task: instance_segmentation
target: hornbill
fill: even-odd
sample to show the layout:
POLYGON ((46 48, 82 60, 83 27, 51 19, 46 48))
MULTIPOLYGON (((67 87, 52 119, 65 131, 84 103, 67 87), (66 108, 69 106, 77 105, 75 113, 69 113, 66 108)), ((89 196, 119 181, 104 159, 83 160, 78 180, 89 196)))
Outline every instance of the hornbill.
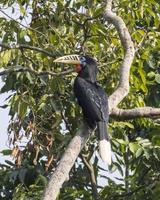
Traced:
POLYGON ((76 71, 78 74, 74 82, 74 93, 77 99, 80 106, 81 106, 84 118, 88 125, 91 129, 97 129, 97 132, 99 141, 99 145, 100 155, 103 161, 110 165, 111 163, 111 147, 110 143, 107 129, 106 125, 108 122, 109 113, 108 110, 108 99, 102 87, 98 84, 96 79, 97 73, 97 65, 96 60, 88 56, 84 55, 66 55, 68 56, 63 56, 53 61, 57 62, 69 64, 74 64, 76 68, 76 71))

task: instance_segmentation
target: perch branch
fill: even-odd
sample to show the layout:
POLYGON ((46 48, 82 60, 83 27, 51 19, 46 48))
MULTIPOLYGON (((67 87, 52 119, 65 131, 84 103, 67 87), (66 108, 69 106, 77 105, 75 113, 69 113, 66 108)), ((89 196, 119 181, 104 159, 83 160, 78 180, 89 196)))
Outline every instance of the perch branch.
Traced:
POLYGON ((53 174, 49 182, 48 188, 47 186, 43 199, 44 200, 56 200, 57 196, 58 196, 60 189, 65 181, 68 180, 69 176, 69 173, 75 162, 81 150, 85 144, 89 136, 89 132, 88 128, 84 123, 79 129, 76 135, 70 142, 65 152, 53 174))
POLYGON ((110 116, 118 118, 122 120, 126 120, 138 118, 142 117, 147 118, 159 118, 160 116, 160 108, 146 107, 142 107, 138 108, 130 109, 125 109, 113 108, 110 114, 110 116))
POLYGON ((118 87, 109 98, 109 105, 110 111, 119 104, 128 93, 129 91, 129 74, 132 62, 133 61, 135 52, 133 43, 131 37, 127 28, 124 22, 121 17, 117 16, 116 14, 112 12, 111 7, 112 9, 112 0, 108 0, 106 5, 106 9, 104 14, 104 18, 109 22, 110 22, 114 25, 117 30, 118 33, 123 47, 125 52, 124 58, 120 67, 120 78, 118 87))

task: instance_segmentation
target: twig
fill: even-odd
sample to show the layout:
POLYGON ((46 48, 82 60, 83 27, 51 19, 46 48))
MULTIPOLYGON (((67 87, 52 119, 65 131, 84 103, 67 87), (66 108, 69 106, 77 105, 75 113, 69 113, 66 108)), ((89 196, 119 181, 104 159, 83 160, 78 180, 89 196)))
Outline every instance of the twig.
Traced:
POLYGON ((140 42, 137 46, 135 50, 135 53, 137 53, 142 46, 147 36, 148 32, 146 32, 142 38, 140 42))
POLYGON ((98 195, 97 184, 95 175, 93 166, 91 162, 86 160, 87 159, 83 156, 85 155, 80 154, 82 155, 80 156, 83 162, 87 168, 89 172, 90 176, 92 191, 93 195, 93 199, 97 200, 98 199, 98 195))
POLYGON ((129 148, 127 145, 125 155, 124 154, 125 158, 124 156, 125 164, 125 188, 126 192, 129 192, 129 148))

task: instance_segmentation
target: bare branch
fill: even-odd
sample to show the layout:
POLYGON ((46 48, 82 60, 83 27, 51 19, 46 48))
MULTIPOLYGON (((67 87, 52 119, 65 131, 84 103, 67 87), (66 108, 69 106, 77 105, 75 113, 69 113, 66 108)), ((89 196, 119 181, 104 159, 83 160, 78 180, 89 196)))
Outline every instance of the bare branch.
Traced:
POLYGON ((72 139, 67 148, 57 167, 54 172, 49 182, 48 188, 47 186, 43 199, 44 200, 56 200, 57 197, 59 193, 60 189, 65 181, 68 180, 69 176, 69 173, 74 164, 77 157, 78 157, 79 153, 83 147, 87 140, 89 136, 90 131, 89 133, 88 127, 84 124, 82 124, 75 137, 72 139))
POLYGON ((50 52, 38 47, 32 46, 25 44, 14 44, 10 45, 5 43, 0 43, 0 47, 7 49, 21 49, 19 50, 24 49, 28 49, 36 51, 44 54, 50 57, 55 57, 58 53, 57 52, 53 53, 55 54, 51 53, 50 52))
POLYGON ((23 73, 28 72, 33 74, 37 76, 48 75, 55 76, 59 76, 66 75, 74 71, 72 70, 74 69, 71 69, 64 71, 56 73, 54 72, 48 71, 44 71, 38 72, 30 68, 25 67, 21 66, 15 66, 15 67, 1 71, 0 74, 0 76, 6 75, 10 73, 14 73, 17 72, 15 73, 21 72, 23 73))
POLYGON ((131 39, 131 37, 127 28, 124 22, 121 17, 118 16, 114 13, 113 13, 111 9, 112 5, 112 0, 107 0, 106 3, 106 9, 104 14, 104 18, 109 22, 113 24, 117 30, 123 47, 125 51, 125 53, 123 61, 120 68, 120 78, 118 87, 114 92, 109 98, 109 105, 110 111, 119 104, 128 93, 129 91, 129 74, 131 65, 134 58, 134 54, 135 52, 133 43, 131 39))
POLYGON ((139 108, 129 109, 125 109, 113 108, 110 114, 113 117, 117 117, 115 118, 130 120, 128 119, 133 119, 141 117, 148 118, 159 118, 160 116, 160 108, 146 107, 141 107, 139 108))

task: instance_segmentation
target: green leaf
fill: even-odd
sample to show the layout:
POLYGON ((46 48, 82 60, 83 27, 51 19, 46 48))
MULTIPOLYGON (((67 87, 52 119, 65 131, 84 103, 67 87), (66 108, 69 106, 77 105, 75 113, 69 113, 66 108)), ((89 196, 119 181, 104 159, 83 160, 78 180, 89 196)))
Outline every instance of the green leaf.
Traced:
POLYGON ((160 83, 160 74, 156 74, 155 79, 155 80, 159 85, 160 83))
POLYGON ((26 9, 22 6, 20 4, 20 12, 24 15, 26 15, 26 9))
POLYGON ((160 148, 158 147, 159 148, 155 148, 153 152, 153 154, 158 161, 160 161, 160 148))
POLYGON ((40 185, 45 186, 47 185, 47 181, 48 182, 46 177, 42 175, 41 176, 40 174, 36 180, 36 185, 40 185))
POLYGON ((134 125, 132 123, 128 122, 124 122, 120 121, 122 122, 114 122, 115 126, 122 127, 126 127, 126 126, 132 129, 134 129, 134 125))
POLYGON ((150 152, 148 150, 144 150, 144 154, 147 160, 149 160, 151 156, 150 152))
POLYGON ((155 12, 154 14, 153 10, 148 7, 146 9, 151 16, 155 17, 155 12))
POLYGON ((10 50, 6 50, 0 53, 0 57, 1 61, 4 65, 8 64, 9 60, 10 62, 12 50, 8 49, 10 50))
POLYGON ((18 108, 18 113, 21 118, 24 118, 26 114, 28 106, 28 104, 27 103, 20 100, 19 99, 18 108))
POLYGON ((4 150, 3 149, 0 153, 1 153, 5 156, 10 155, 12 154, 12 150, 8 149, 4 150))
POLYGON ((0 106, 0 108, 2 108, 4 109, 8 107, 8 105, 6 104, 2 106, 0 106))
POLYGON ((124 174, 123 173, 123 169, 121 165, 117 162, 114 162, 114 164, 120 173, 122 177, 124 174))
POLYGON ((139 148, 136 153, 136 158, 140 157, 143 153, 143 148, 139 148))
POLYGON ((21 168, 18 174, 19 180, 23 183, 25 183, 25 179, 28 171, 26 168, 22 168, 22 170, 21 168))
POLYGON ((155 72, 151 71, 153 72, 148 73, 147 76, 150 80, 151 79, 155 78, 155 74, 156 76, 155 72))
POLYGON ((126 145, 128 144, 128 142, 122 139, 116 139, 117 142, 121 144, 126 145))
POLYGON ((136 143, 129 143, 129 148, 132 153, 136 153, 137 151, 140 147, 141 146, 136 143))
POLYGON ((11 166, 15 167, 15 164, 12 162, 8 160, 5 160, 5 164, 6 163, 11 166))

